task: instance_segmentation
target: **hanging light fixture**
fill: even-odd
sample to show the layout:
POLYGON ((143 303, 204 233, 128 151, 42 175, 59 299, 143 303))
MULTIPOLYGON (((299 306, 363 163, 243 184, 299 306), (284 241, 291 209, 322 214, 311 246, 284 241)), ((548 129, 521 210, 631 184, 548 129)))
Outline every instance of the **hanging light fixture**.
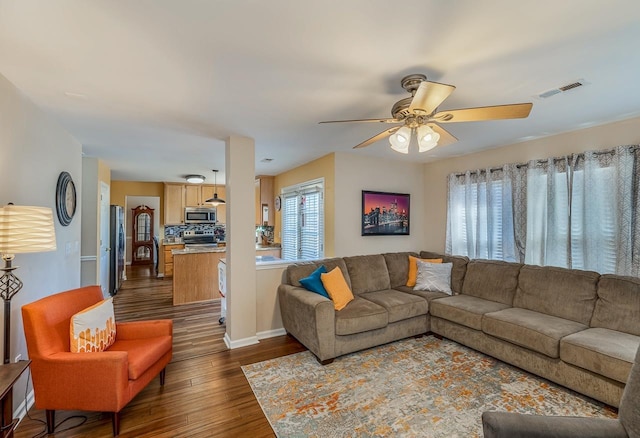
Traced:
POLYGON ((419 153, 425 152, 437 146, 437 143, 441 136, 433 130, 430 126, 426 125, 422 125, 417 128, 417 136, 419 148, 419 153))
POLYGON ((204 202, 212 204, 215 208, 216 207, 221 204, 226 204, 226 202, 222 199, 218 197, 217 190, 217 174, 218 170, 213 169, 215 170, 211 170, 214 172, 214 194, 213 198, 208 199, 204 202))
POLYGON ((206 178, 202 175, 198 175, 192 174, 193 175, 188 175, 185 177, 187 182, 189 183, 196 184, 200 184, 204 182, 206 178))
POLYGON ((396 151, 404 154, 408 154, 412 131, 409 127, 403 126, 395 133, 391 135, 389 139, 392 149, 396 151))

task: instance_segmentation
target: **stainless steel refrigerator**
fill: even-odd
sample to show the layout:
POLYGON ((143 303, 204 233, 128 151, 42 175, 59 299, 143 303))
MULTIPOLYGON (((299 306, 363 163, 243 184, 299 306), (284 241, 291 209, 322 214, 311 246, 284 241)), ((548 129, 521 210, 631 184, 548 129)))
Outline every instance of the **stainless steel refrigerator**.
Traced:
POLYGON ((110 210, 110 264, 109 287, 109 293, 114 296, 120 288, 124 276, 125 258, 125 241, 124 218, 124 211, 122 206, 111 205, 110 210))

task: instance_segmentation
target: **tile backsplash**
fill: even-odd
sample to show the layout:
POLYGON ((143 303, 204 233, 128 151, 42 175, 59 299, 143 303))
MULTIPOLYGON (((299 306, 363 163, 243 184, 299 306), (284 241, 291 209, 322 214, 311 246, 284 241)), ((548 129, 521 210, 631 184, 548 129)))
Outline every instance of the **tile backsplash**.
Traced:
POLYGON ((189 225, 165 225, 164 232, 164 239, 181 238, 183 235, 184 231, 190 230, 212 230, 213 228, 215 234, 218 241, 225 241, 225 224, 208 225, 210 224, 193 224, 189 225))

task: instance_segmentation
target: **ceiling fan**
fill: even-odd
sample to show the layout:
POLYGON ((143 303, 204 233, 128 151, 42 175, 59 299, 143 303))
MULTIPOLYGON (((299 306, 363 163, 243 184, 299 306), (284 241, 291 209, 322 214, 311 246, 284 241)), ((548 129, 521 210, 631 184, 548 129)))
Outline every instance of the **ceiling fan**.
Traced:
POLYGON ((425 152, 438 145, 443 146, 454 143, 458 139, 438 124, 443 123, 449 123, 524 118, 528 117, 532 107, 532 103, 524 103, 437 111, 439 105, 455 90, 455 86, 429 81, 424 74, 413 74, 404 77, 401 81, 402 87, 412 95, 395 103, 391 109, 392 118, 324 121, 318 123, 338 123, 365 122, 401 124, 390 128, 353 147, 360 148, 368 146, 377 141, 389 137, 391 148, 401 153, 408 154, 412 136, 416 135, 418 140, 419 152, 425 152))

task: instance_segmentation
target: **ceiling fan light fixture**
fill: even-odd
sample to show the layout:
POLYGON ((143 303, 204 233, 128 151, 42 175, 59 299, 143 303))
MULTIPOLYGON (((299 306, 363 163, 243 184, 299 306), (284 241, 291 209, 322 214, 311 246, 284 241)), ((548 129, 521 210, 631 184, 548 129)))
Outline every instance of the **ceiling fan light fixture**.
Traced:
POLYGON ((437 146, 437 142, 440 140, 440 135, 427 125, 422 125, 417 128, 417 134, 419 149, 420 153, 428 151, 432 149, 437 146))
POLYGON ((204 182, 206 178, 202 175, 187 175, 186 177, 186 181, 189 183, 196 184, 200 184, 204 182))
POLYGON ((396 151, 404 154, 408 154, 411 137, 411 129, 406 126, 402 126, 397 132, 393 134, 389 137, 389 141, 392 149, 396 151))

